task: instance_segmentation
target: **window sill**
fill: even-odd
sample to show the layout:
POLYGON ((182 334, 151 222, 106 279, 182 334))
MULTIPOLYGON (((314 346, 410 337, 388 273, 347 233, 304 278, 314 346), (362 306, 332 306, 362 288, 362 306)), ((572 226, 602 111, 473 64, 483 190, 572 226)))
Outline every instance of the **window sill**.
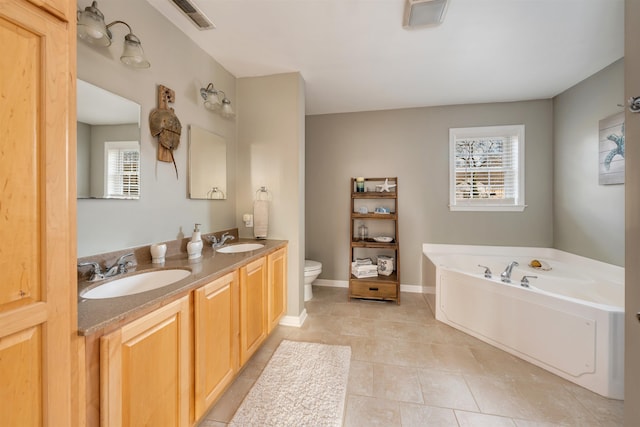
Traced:
POLYGON ((494 212, 523 212, 527 205, 468 205, 464 206, 458 205, 449 205, 449 211, 471 211, 494 212))

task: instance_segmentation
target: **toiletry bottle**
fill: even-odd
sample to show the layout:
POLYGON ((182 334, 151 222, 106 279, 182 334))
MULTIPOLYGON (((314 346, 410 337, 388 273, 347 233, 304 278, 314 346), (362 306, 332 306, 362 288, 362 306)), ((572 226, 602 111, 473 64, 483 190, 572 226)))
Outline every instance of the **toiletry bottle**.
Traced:
POLYGON ((188 259, 195 259, 200 257, 202 252, 203 244, 201 237, 201 234, 199 228, 200 224, 196 224, 192 236, 191 241, 187 245, 188 259))

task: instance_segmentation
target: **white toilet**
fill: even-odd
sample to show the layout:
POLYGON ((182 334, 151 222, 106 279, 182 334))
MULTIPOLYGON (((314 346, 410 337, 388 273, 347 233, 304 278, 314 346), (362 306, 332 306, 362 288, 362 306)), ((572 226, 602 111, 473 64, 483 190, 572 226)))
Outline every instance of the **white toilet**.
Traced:
POLYGON ((311 260, 305 260, 304 275, 304 302, 311 300, 313 297, 312 284, 320 274, 322 270, 322 264, 319 262, 311 260))

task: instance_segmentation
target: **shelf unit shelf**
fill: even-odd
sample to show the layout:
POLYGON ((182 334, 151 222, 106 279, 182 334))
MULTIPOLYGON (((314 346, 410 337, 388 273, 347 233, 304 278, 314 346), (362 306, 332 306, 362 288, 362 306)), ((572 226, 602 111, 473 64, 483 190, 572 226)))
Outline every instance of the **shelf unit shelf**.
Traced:
POLYGON ((397 220, 397 215, 394 211, 394 213, 385 214, 375 213, 369 213, 365 214, 354 212, 352 218, 355 219, 374 219, 379 220, 377 219, 384 220, 397 220))
POLYGON ((350 244, 350 258, 349 301, 353 298, 395 301, 400 304, 400 250, 398 227, 398 180, 396 176, 386 178, 364 178, 365 189, 368 184, 382 184, 386 182, 394 186, 388 192, 374 191, 367 191, 361 192, 357 191, 357 178, 351 178, 350 244), (384 251, 384 254, 393 253, 394 263, 394 270, 392 274, 358 278, 351 271, 351 263, 356 260, 358 252, 363 250, 384 251), (356 221, 365 223, 392 222, 392 228, 394 233, 392 242, 379 242, 371 238, 361 239, 356 234, 357 229, 355 225, 356 221), (370 202, 373 201, 382 200, 393 205, 390 213, 378 213, 374 212, 360 213, 356 207, 357 201, 370 202))

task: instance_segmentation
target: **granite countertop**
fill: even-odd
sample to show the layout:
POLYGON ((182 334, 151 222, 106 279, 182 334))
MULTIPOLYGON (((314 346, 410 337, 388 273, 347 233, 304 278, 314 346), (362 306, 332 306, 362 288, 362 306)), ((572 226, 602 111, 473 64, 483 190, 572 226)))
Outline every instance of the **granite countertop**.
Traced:
MULTIPOLYGON (((82 293, 91 288, 108 282, 108 280, 97 282, 78 281, 78 334, 84 336, 106 333, 119 327, 189 293, 192 290, 228 273, 233 271, 250 262, 285 246, 288 241, 278 240, 263 240, 241 239, 231 243, 259 243, 264 244, 264 248, 253 251, 229 254, 215 252, 211 247, 205 243, 201 257, 195 260, 188 260, 186 252, 182 252, 167 257, 164 264, 152 264, 149 259, 139 262, 128 274, 138 272, 165 269, 186 269, 191 271, 190 275, 184 279, 161 288, 132 295, 102 299, 82 299, 82 293)), ((127 276, 116 276, 115 279, 127 276)))

